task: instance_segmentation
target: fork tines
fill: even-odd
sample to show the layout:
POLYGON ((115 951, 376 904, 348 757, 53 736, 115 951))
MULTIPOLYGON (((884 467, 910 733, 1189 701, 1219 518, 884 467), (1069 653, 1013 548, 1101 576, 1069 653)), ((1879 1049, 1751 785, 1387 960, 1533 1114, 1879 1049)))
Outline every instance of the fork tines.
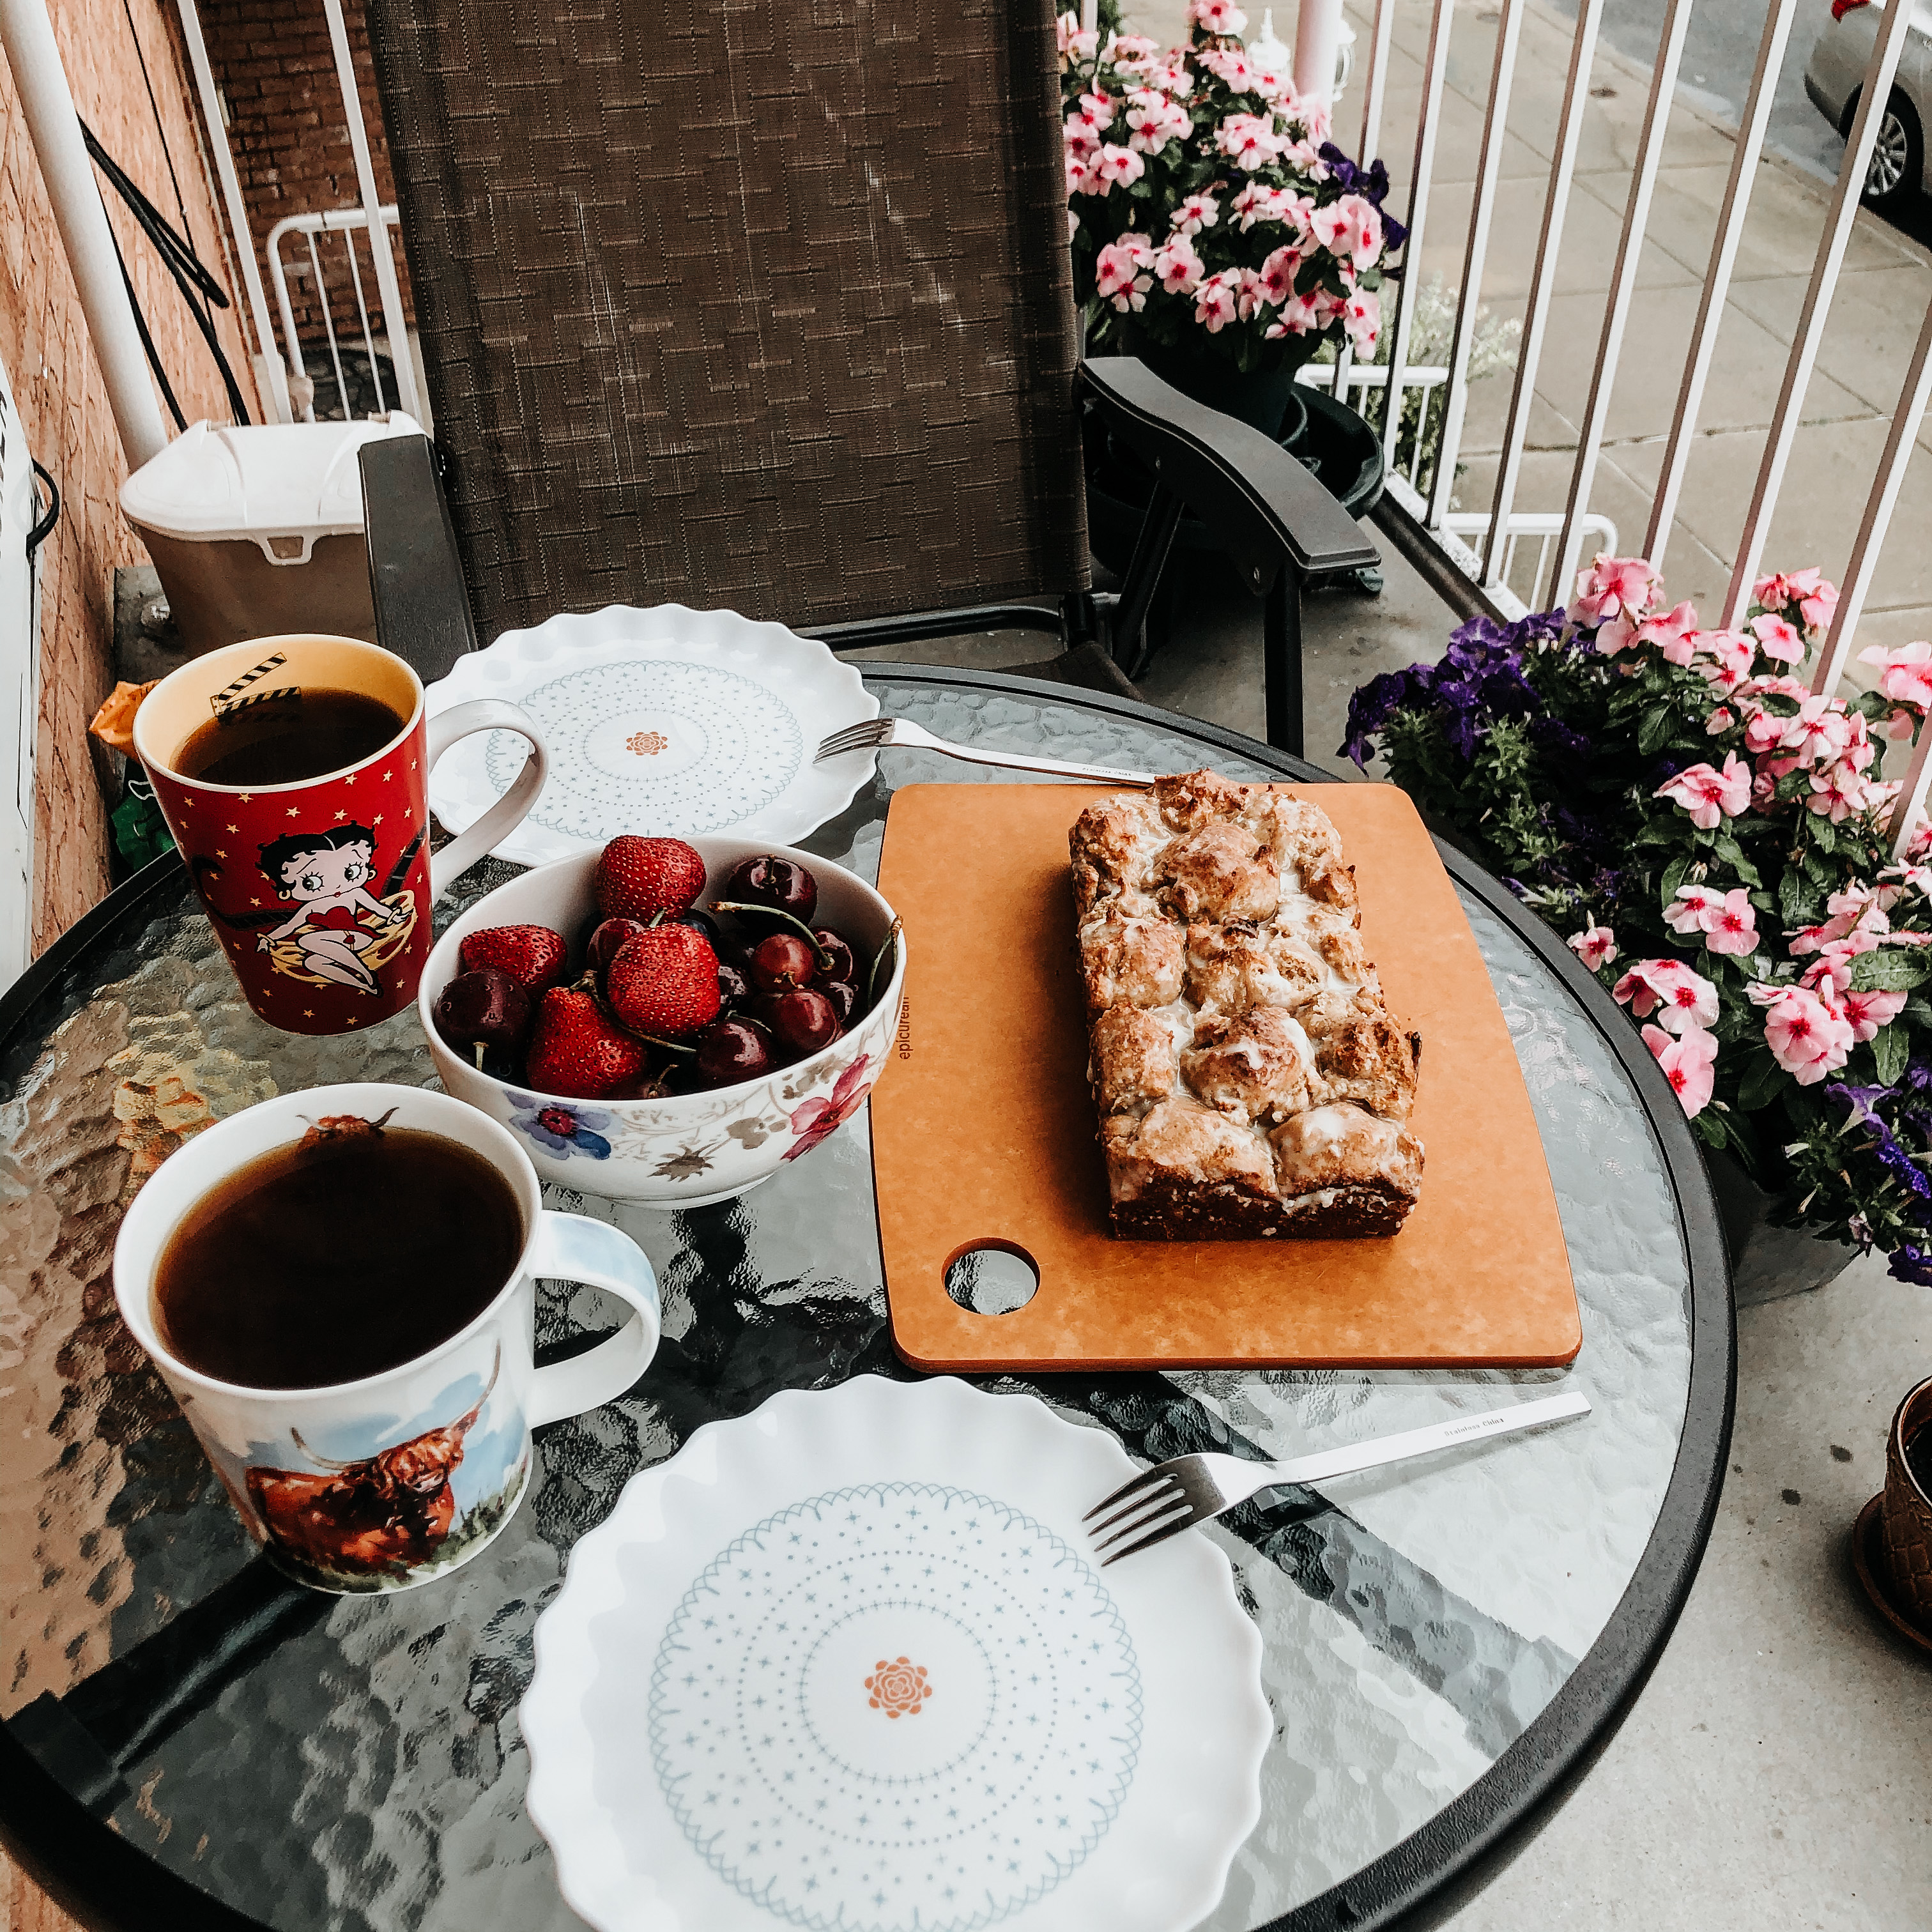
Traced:
POLYGON ((1101 1568, 1168 1538, 1200 1520, 1204 1511, 1172 1464, 1148 1469, 1100 1503, 1088 1515, 1096 1554, 1131 1537, 1138 1538, 1104 1558, 1101 1568), (1120 1506, 1098 1522, 1090 1522, 1100 1511, 1118 1502, 1120 1506), (1121 1526, 1106 1536, 1100 1534, 1118 1522, 1121 1526))
POLYGON ((895 721, 885 717, 864 721, 830 734, 820 743, 814 755, 814 762, 855 751, 874 748, 886 742, 895 721))

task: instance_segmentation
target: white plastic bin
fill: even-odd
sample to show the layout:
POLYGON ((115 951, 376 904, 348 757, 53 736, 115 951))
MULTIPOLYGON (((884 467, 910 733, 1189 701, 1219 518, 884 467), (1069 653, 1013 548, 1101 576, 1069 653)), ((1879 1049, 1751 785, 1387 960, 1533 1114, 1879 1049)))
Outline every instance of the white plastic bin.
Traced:
POLYGON ((220 428, 199 422, 128 479, 121 492, 122 508, 148 547, 183 642, 196 655, 248 638, 314 631, 376 640, 369 578, 358 452, 368 440, 422 433, 416 422, 397 411, 384 422, 327 422, 220 428))

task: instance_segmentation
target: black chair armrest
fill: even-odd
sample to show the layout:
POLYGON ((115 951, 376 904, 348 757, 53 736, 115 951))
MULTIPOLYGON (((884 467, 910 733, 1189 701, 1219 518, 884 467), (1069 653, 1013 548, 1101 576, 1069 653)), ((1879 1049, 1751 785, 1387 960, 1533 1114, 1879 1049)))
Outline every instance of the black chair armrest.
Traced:
POLYGON ((439 458, 428 436, 421 435, 371 440, 360 449, 365 532, 378 641, 411 664, 426 684, 446 676, 463 654, 478 646, 457 538, 440 479, 439 458))
POLYGON ((1305 466, 1262 433, 1185 397, 1132 357, 1106 357, 1083 362, 1080 376, 1110 430, 1124 441, 1196 514, 1223 535, 1258 592, 1268 590, 1282 561, 1292 562, 1298 575, 1375 566, 1382 557, 1336 500, 1305 466))

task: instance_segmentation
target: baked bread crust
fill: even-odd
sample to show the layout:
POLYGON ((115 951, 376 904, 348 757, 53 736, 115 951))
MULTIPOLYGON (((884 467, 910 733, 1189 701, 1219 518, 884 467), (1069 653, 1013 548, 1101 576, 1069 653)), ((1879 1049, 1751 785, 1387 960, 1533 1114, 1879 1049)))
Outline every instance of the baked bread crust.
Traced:
POLYGON ((1147 794, 1100 801, 1082 814, 1069 836, 1073 892, 1090 1023, 1090 1068, 1109 1184, 1111 1230, 1120 1238, 1182 1240, 1384 1238, 1396 1234, 1419 1197, 1424 1148, 1407 1126, 1414 1102, 1421 1041, 1391 1016, 1360 938, 1357 886, 1333 825, 1318 806, 1265 786, 1241 784, 1204 770, 1160 779, 1147 794))

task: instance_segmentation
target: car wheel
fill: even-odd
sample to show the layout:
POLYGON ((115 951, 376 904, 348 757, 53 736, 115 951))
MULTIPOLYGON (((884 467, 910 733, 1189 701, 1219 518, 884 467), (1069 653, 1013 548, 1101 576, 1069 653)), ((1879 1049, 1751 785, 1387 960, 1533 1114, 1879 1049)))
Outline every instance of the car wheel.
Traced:
POLYGON ((1866 207, 1889 214, 1898 213, 1915 200, 1920 187, 1924 163, 1923 136, 1917 116, 1905 94, 1895 88, 1888 99, 1870 158, 1862 198, 1866 207))

